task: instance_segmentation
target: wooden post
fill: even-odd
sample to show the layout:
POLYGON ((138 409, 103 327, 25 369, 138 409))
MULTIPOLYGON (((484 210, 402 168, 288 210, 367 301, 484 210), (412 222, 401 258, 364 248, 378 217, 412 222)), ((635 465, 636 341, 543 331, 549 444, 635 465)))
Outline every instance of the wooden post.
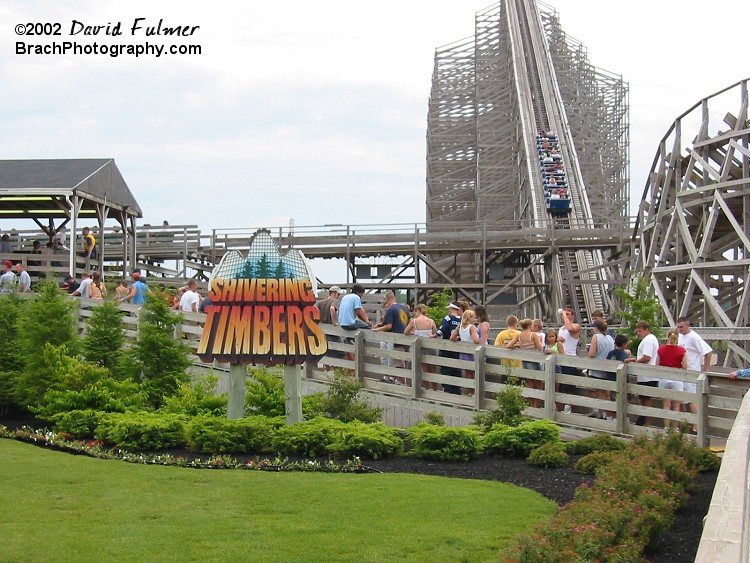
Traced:
POLYGON ((412 398, 415 399, 419 398, 422 394, 422 384, 421 359, 423 352, 421 345, 420 336, 415 336, 411 346, 411 352, 412 356, 411 360, 412 364, 412 398))
POLYGON ((702 373, 697 377, 696 394, 697 416, 697 443, 701 448, 709 447, 707 435, 708 425, 708 394, 709 388, 707 375, 702 373))
POLYGON ((247 367, 245 364, 230 364, 227 412, 227 419, 239 419, 244 417, 246 385, 247 367))
POLYGON ((545 378, 544 401, 544 416, 550 420, 555 420, 556 405, 555 400, 556 393, 555 389, 556 379, 556 363, 554 354, 549 354, 544 363, 545 378))
POLYGON ((474 379, 475 384, 474 407, 477 410, 481 410, 481 407, 484 393, 485 371, 485 350, 484 346, 476 346, 474 353, 474 362, 475 366, 474 379))
POLYGON ((628 375, 627 364, 622 363, 618 367, 616 373, 616 416, 617 420, 616 425, 616 431, 622 434, 626 433, 628 422, 628 375))
POLYGON ((291 425, 302 421, 301 384, 301 367, 296 365, 285 365, 283 369, 284 373, 285 403, 286 424, 291 425))

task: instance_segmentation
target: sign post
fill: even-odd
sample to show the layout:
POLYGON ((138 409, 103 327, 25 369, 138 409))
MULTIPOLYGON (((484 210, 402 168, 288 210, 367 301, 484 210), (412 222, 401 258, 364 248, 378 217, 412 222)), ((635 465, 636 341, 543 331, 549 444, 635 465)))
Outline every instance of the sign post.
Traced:
POLYGON ((215 360, 230 363, 227 418, 235 419, 244 417, 247 365, 284 365, 285 408, 287 425, 302 421, 301 396, 301 363, 316 362, 327 352, 327 338, 319 326, 320 313, 315 306, 315 277, 301 252, 289 250, 282 256, 268 229, 260 229, 253 236, 247 258, 236 251, 228 251, 211 274, 208 297, 210 304, 205 307, 207 315, 197 352, 202 361, 209 363, 215 360))
POLYGON ((302 421, 301 381, 301 371, 300 366, 294 365, 284 365, 284 372, 285 404, 286 425, 291 425, 302 421))

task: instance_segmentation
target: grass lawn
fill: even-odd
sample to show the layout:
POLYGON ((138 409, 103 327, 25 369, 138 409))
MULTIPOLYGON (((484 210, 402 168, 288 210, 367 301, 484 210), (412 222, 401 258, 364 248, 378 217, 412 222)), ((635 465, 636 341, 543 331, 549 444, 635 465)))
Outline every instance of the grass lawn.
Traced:
POLYGON ((496 559, 498 550, 519 533, 552 516, 557 505, 531 491, 495 482, 403 474, 276 473, 234 470, 209 470, 139 465, 64 454, 0 438, 0 560, 5 561, 375 561, 488 561, 496 559))

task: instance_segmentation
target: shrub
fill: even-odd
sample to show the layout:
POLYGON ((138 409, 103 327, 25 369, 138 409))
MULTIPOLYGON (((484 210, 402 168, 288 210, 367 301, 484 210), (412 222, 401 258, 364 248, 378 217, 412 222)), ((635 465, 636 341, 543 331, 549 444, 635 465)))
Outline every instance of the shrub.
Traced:
POLYGON ((138 450, 156 450, 180 447, 184 447, 186 443, 184 426, 187 419, 181 415, 155 413, 142 411, 135 413, 109 413, 101 415, 95 433, 95 438, 123 449, 138 450))
POLYGON ((372 459, 378 459, 400 454, 403 450, 403 440, 399 437, 396 429, 390 428, 381 423, 366 424, 358 421, 354 421, 345 425, 338 433, 336 441, 332 446, 332 450, 344 456, 357 456, 372 459))
POLYGON ((695 451, 689 458, 689 463, 699 472, 716 471, 720 468, 721 460, 717 455, 708 448, 696 448, 695 451))
POLYGON ((86 410, 73 410, 65 412, 60 412, 52 417, 55 431, 62 433, 69 434, 78 438, 93 438, 102 413, 95 410, 88 409, 86 410))
POLYGON ((245 415, 263 415, 273 417, 285 415, 285 400, 283 374, 279 367, 274 368, 262 367, 258 368, 253 367, 249 368, 250 377, 247 381, 246 386, 245 415))
POLYGON ((227 394, 216 395, 218 379, 216 375, 211 374, 202 376, 191 383, 181 383, 174 395, 166 398, 164 406, 159 410, 163 412, 193 416, 207 415, 214 416, 226 416, 227 404, 227 394))
POLYGON ((342 430, 345 426, 343 422, 322 417, 317 417, 311 420, 279 428, 272 440, 272 448, 281 454, 311 456, 324 455, 330 451, 337 438, 336 434, 342 430))
POLYGON ((54 420, 56 415, 72 410, 93 410, 107 412, 122 412, 141 409, 146 399, 139 384, 129 380, 119 381, 112 378, 107 369, 67 355, 65 346, 57 347, 47 344, 42 352, 49 373, 50 387, 36 405, 28 407, 40 418, 54 420))
POLYGON ((607 434, 597 434, 597 435, 570 442, 565 445, 569 454, 582 454, 584 455, 596 452, 618 451, 626 448, 627 444, 625 442, 607 434))
POLYGON ((284 423, 280 420, 263 416, 254 416, 236 420, 203 415, 194 418, 186 426, 186 439, 189 447, 192 451, 204 453, 263 453, 271 451, 273 433, 284 423))
POLYGON ((489 429, 498 424, 509 426, 517 426, 529 419, 522 414, 527 405, 526 401, 522 395, 523 391, 523 386, 518 383, 518 379, 509 375, 505 386, 501 391, 496 394, 496 401, 498 406, 488 411, 479 411, 475 414, 474 423, 479 426, 489 429))
POLYGON ((560 430, 558 426, 546 419, 528 422, 516 427, 497 425, 487 432, 484 439, 485 449, 490 452, 513 456, 527 457, 531 451, 545 444, 560 443, 560 430))
POLYGON ((583 457, 576 462, 575 469, 580 473, 586 475, 595 475, 599 468, 611 463, 614 458, 613 452, 601 451, 603 452, 593 452, 583 457))
POLYGON ((431 411, 426 413, 423 421, 428 424, 431 424, 437 426, 445 426, 445 417, 443 413, 439 411, 431 411))
POLYGON ((409 429, 408 434, 411 444, 411 454, 427 459, 450 460, 468 460, 482 453, 482 438, 480 429, 474 426, 462 427, 444 427, 421 423, 409 429))
POLYGON ((367 402, 359 399, 359 394, 363 384, 342 370, 336 369, 329 377, 329 385, 323 401, 323 411, 325 416, 346 422, 357 420, 367 423, 379 422, 383 411, 378 408, 370 407, 367 402))
POLYGON ((561 443, 546 444, 534 449, 528 457, 528 462, 532 465, 549 468, 562 467, 568 466, 569 457, 561 443))

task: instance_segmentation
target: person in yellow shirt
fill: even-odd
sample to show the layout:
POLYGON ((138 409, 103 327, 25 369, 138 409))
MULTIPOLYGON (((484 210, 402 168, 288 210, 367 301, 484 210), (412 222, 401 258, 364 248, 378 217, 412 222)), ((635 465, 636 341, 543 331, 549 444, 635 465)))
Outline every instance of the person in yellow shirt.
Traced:
POLYGON ((82 232, 83 236, 83 244, 84 256, 92 259, 96 259, 97 250, 96 247, 96 240, 93 234, 91 234, 89 228, 85 227, 82 232))
MULTIPOLYGON (((507 348, 508 344, 521 332, 518 328, 519 320, 515 315, 509 315, 506 319, 507 328, 498 334, 493 345, 505 348, 507 348)), ((501 364, 505 366, 521 368, 522 365, 520 360, 501 359, 501 364)))

